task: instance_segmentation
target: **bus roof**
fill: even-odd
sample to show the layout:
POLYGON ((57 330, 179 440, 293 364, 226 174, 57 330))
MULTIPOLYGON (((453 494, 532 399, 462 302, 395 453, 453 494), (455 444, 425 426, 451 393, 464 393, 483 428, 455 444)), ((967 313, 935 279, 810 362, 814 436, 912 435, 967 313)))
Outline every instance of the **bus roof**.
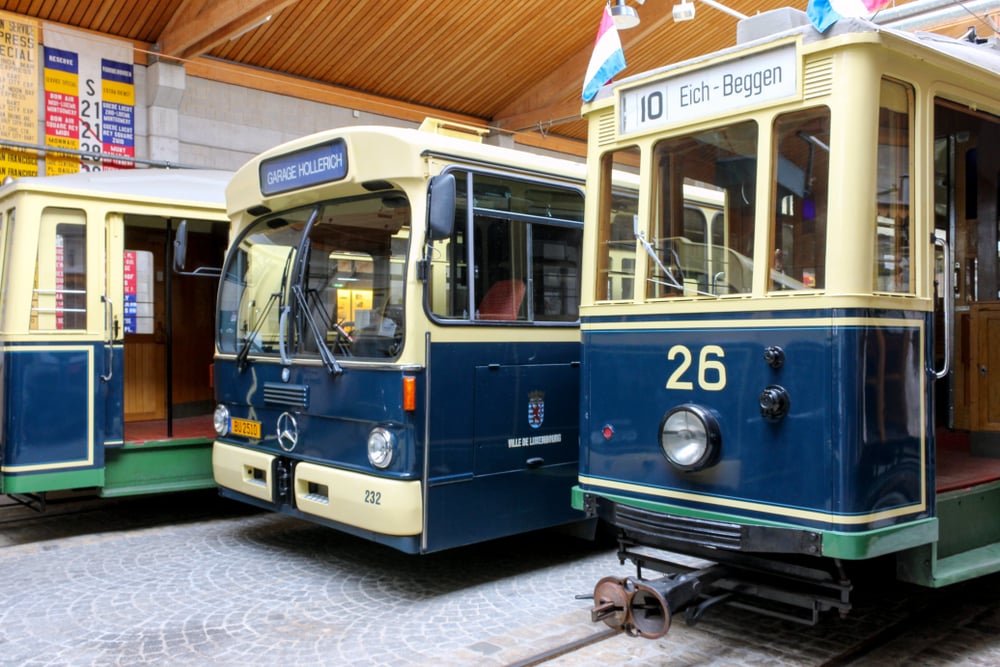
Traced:
POLYGON ((387 181, 399 178, 425 177, 426 173, 425 157, 434 156, 474 165, 505 167, 528 173, 547 174, 579 182, 582 188, 586 170, 584 163, 521 150, 496 146, 423 129, 373 125, 360 125, 334 128, 295 139, 270 149, 254 157, 237 171, 227 190, 227 203, 230 216, 271 199, 283 200, 282 208, 292 201, 308 200, 313 187, 309 186, 266 197, 261 194, 259 180, 261 163, 283 155, 291 154, 341 138, 348 141, 349 172, 342 182, 352 184, 359 193, 364 192, 362 181, 376 179, 387 181))
POLYGON ((232 176, 231 172, 218 170, 156 169, 151 168, 93 172, 83 172, 53 176, 21 177, 0 187, 0 198, 17 191, 27 190, 78 194, 82 196, 128 199, 160 199, 223 208, 225 200, 225 188, 232 176))

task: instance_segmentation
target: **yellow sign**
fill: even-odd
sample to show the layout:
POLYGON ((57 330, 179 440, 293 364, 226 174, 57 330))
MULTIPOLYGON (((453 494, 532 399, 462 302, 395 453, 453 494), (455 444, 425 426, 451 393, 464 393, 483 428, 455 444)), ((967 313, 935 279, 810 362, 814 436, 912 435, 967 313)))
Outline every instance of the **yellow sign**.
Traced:
MULTIPOLYGON (((0 99, 3 103, 0 107, 0 138, 19 143, 34 145, 38 143, 38 22, 32 19, 0 11, 0 99)), ((38 161, 36 155, 29 151, 0 147, 0 178, 7 176, 17 177, 38 175, 38 161)))

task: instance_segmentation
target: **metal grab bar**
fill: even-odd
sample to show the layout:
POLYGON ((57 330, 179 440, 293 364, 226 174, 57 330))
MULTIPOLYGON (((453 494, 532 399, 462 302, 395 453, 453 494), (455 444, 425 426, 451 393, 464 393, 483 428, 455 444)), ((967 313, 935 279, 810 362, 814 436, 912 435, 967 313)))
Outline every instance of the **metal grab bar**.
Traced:
POLYGON ((102 295, 101 300, 105 305, 105 320, 107 332, 106 353, 106 374, 102 374, 100 378, 102 382, 108 382, 112 378, 113 372, 113 304, 111 299, 106 295, 102 295))
POLYGON ((943 312, 944 346, 944 362, 942 370, 934 371, 937 379, 943 379, 950 371, 954 345, 953 336, 954 311, 953 264, 949 242, 945 238, 935 237, 934 244, 942 249, 944 259, 943 312))

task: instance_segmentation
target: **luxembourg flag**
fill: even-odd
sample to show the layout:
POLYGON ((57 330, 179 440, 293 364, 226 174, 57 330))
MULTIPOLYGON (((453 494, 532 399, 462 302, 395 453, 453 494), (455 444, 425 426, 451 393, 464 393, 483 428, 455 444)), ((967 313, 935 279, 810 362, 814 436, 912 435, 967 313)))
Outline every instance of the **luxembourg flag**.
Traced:
POLYGON ((892 0, 809 0, 807 8, 807 14, 816 29, 820 32, 824 32, 842 18, 847 18, 867 16, 873 14, 889 4, 892 0))
POLYGON ((626 67, 625 59, 620 40, 612 17, 609 8, 605 5, 593 52, 586 72, 582 96, 583 101, 588 102, 594 98, 601 87, 626 67))

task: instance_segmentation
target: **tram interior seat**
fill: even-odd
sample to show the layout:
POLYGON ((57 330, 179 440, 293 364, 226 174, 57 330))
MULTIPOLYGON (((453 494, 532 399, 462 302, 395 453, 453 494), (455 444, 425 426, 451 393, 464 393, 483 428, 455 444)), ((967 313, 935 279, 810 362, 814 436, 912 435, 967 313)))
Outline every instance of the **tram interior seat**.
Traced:
POLYGON ((478 319, 485 320, 499 320, 504 321, 517 320, 519 311, 525 295, 526 287, 523 281, 514 279, 498 281, 491 286, 480 303, 478 310, 478 319))

